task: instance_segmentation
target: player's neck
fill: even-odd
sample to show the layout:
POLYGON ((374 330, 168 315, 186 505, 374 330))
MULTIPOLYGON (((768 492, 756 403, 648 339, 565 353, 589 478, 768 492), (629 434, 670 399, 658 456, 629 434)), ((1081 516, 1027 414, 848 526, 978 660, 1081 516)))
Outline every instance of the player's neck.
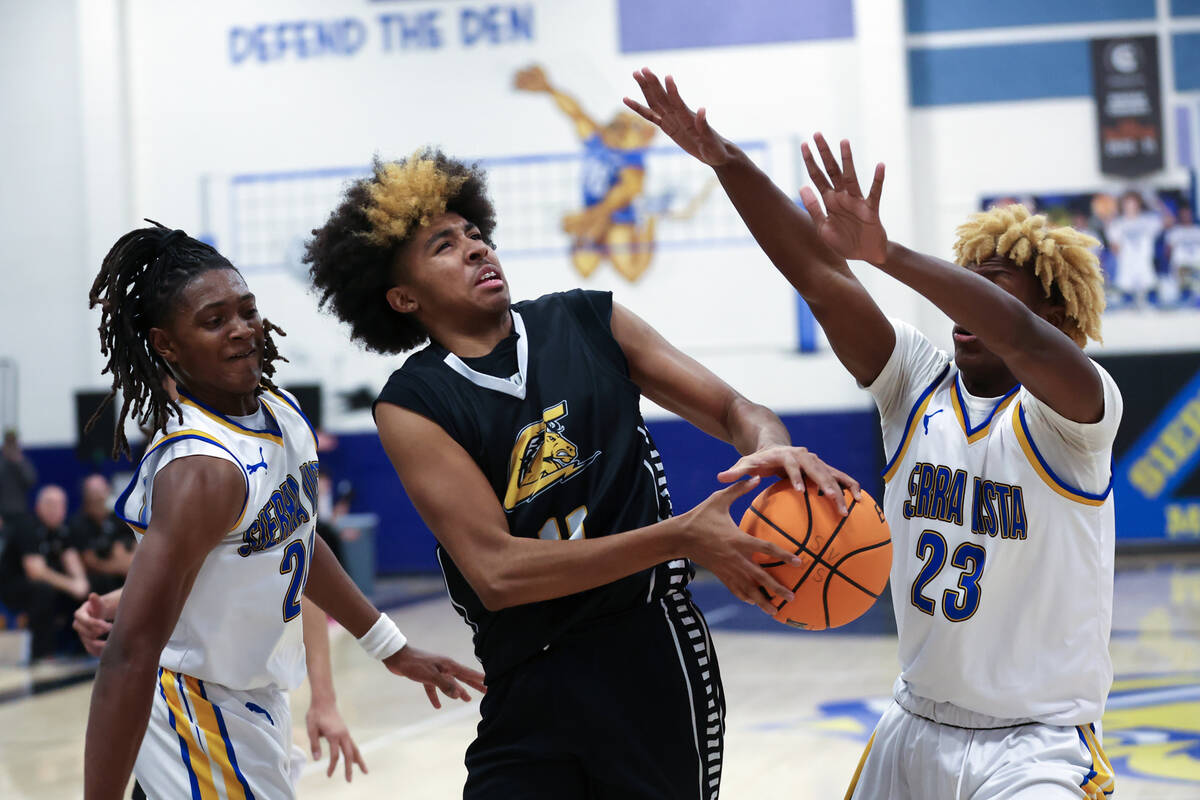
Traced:
POLYGON ((208 387, 196 388, 179 386, 185 393, 189 394, 202 404, 226 416, 247 416, 255 413, 259 407, 259 401, 257 392, 247 394, 231 393, 208 387))
POLYGON ((969 375, 965 372, 961 372, 962 383, 967 393, 975 397, 986 398, 1002 397, 1019 384, 1017 380, 1007 369, 986 373, 969 375))
POLYGON ((498 344, 512 333, 513 326, 511 313, 506 308, 501 315, 491 315, 470 320, 457 320, 453 328, 429 331, 431 338, 450 351, 461 358, 473 358, 487 355, 493 351, 498 344))

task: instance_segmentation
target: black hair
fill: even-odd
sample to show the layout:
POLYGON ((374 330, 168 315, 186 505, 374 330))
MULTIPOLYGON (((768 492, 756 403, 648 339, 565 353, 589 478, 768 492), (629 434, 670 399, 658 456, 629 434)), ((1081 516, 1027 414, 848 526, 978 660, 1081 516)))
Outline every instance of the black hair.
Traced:
POLYGON ((318 294, 320 307, 331 310, 338 319, 350 325, 351 337, 377 353, 390 354, 406 352, 425 341, 428 333, 413 315, 396 312, 387 301, 386 292, 397 283, 398 255, 419 228, 419 217, 392 227, 391 232, 380 232, 380 195, 404 195, 413 200, 410 206, 424 213, 442 210, 457 213, 476 226, 490 247, 496 223, 495 209, 487 193, 486 176, 481 167, 448 157, 439 150, 427 148, 400 162, 373 161, 372 175, 354 182, 346 191, 341 202, 321 228, 314 229, 303 260, 309 265, 309 275, 318 294), (430 164, 433 170, 405 169, 430 164))
MULTIPOLYGON (((183 230, 171 230, 150 219, 154 227, 135 229, 118 239, 106 256, 89 292, 89 307, 101 306, 100 351, 108 360, 102 374, 112 374, 112 389, 85 426, 90 429, 119 390, 124 394, 113 442, 113 457, 131 453, 123 426, 130 413, 138 424, 155 432, 164 428, 172 411, 182 421, 182 412, 164 385, 170 370, 150 342, 149 330, 168 320, 182 291, 196 276, 213 269, 237 269, 211 245, 188 236, 183 230)), ((283 331, 264 319, 264 355, 261 387, 276 389, 270 378, 275 372, 275 361, 282 359, 270 335, 272 331, 285 335, 283 331)))

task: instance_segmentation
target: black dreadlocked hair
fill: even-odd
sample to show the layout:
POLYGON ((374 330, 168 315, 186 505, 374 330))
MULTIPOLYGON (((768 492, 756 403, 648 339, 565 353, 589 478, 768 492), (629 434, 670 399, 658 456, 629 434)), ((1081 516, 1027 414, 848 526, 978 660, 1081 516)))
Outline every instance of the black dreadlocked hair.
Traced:
MULTIPOLYGON (((149 331, 170 317, 181 291, 199 274, 214 269, 237 269, 209 244, 190 238, 183 230, 172 230, 150 219, 154 227, 135 229, 118 239, 104 259, 89 294, 89 307, 102 307, 99 329, 101 354, 109 358, 102 374, 112 374, 111 391, 86 425, 89 431, 119 390, 124 396, 114 438, 113 457, 131 453, 123 426, 130 413, 139 425, 151 424, 153 431, 163 430, 172 412, 182 421, 182 411, 164 385, 170 373, 167 365, 150 343, 149 331)), ((264 355, 261 388, 277 390, 271 380, 278 360, 286 361, 279 353, 270 333, 287 334, 264 318, 264 355)))
POLYGON ((351 326, 351 338, 360 341, 367 349, 384 354, 402 353, 422 343, 428 336, 422 325, 411 314, 397 313, 386 300, 386 291, 397 283, 398 253, 423 224, 442 212, 456 212, 476 226, 490 247, 496 223, 495 209, 487 193, 486 176, 482 168, 449 157, 439 150, 425 147, 402 161, 385 162, 375 158, 371 176, 354 182, 322 228, 313 230, 303 261, 310 265, 309 275, 320 296, 318 304, 351 326))

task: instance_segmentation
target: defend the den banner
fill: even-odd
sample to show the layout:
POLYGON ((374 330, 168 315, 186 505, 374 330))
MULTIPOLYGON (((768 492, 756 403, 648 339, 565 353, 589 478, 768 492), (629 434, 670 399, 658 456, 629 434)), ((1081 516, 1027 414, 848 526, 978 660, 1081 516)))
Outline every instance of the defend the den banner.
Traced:
POLYGON ((1124 401, 1124 414, 1114 446, 1113 480, 1118 536, 1121 541, 1151 542, 1158 539, 1174 542, 1200 542, 1200 352, 1111 356, 1097 359, 1120 385, 1124 401))

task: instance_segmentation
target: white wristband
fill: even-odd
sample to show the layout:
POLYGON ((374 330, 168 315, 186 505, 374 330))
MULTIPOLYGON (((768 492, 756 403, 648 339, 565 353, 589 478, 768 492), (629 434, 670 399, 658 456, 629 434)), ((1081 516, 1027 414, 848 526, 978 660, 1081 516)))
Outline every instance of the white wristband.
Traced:
POLYGON ((407 639, 395 624, 386 614, 382 613, 367 633, 356 639, 369 656, 383 661, 406 646, 407 639))

